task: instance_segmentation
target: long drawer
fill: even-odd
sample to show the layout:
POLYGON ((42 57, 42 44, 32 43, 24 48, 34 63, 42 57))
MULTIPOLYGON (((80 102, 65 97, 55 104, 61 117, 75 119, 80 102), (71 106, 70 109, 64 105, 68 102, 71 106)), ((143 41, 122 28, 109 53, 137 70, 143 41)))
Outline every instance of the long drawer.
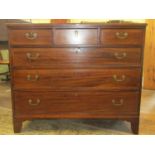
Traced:
POLYGON ((15 101, 15 108, 16 116, 28 115, 39 115, 39 116, 43 115, 45 116, 49 114, 53 117, 59 117, 63 116, 64 117, 66 116, 79 117, 79 118, 83 116, 88 117, 94 116, 97 117, 101 117, 107 115, 119 116, 126 115, 133 115, 133 114, 137 115, 138 109, 139 93, 137 92, 92 92, 88 91, 88 92, 84 91, 62 92, 25 92, 19 91, 21 92, 16 92, 14 93, 15 101))
POLYGON ((13 75, 14 90, 15 89, 41 89, 60 90, 66 90, 81 89, 79 90, 86 89, 94 89, 98 90, 113 89, 127 89, 125 90, 134 89, 138 89, 140 85, 140 70, 135 68, 136 69, 78 69, 72 70, 74 69, 54 70, 47 69, 29 70, 14 70, 13 75))
POLYGON ((43 48, 45 49, 39 48, 14 48, 10 51, 12 51, 13 57, 13 67, 26 68, 102 68, 103 66, 112 65, 117 66, 115 65, 124 66, 140 66, 141 62, 141 49, 139 48, 43 48))

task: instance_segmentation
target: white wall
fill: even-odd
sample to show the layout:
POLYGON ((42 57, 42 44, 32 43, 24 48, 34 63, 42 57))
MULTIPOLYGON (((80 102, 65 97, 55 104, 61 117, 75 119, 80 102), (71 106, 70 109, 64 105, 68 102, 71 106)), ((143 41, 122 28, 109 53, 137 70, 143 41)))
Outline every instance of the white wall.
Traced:
MULTIPOLYGON (((69 20, 73 23, 81 23, 82 21, 85 22, 104 22, 110 20, 108 19, 71 19, 69 20)), ((50 23, 51 19, 31 19, 32 23, 50 23)), ((145 21, 145 19, 124 19, 122 20, 129 21, 137 22, 144 23, 145 21)))

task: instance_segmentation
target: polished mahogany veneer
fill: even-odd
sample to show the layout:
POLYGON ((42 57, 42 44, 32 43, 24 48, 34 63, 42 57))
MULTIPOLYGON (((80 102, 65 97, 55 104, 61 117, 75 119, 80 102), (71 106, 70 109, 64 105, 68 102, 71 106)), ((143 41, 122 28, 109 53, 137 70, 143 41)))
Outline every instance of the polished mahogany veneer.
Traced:
POLYGON ((91 118, 92 116, 96 118, 105 117, 109 117, 112 115, 116 115, 116 117, 121 117, 122 115, 127 116, 137 116, 138 108, 138 103, 137 105, 139 93, 137 91, 135 92, 112 92, 101 92, 97 91, 95 92, 87 91, 57 92, 37 92, 39 91, 32 92, 28 92, 22 91, 24 92, 15 92, 15 100, 16 104, 15 107, 16 115, 19 117, 34 117, 34 118, 39 115, 42 116, 46 114, 49 115, 47 116, 52 115, 54 118, 57 117, 61 118, 66 117, 64 118, 71 117, 77 117, 82 116, 85 118, 91 118), (115 95, 112 94, 115 93, 115 95), (103 103, 104 100, 104 105, 103 103))
POLYGON ((118 29, 102 29, 101 32, 101 44, 106 45, 141 45, 143 42, 143 33, 144 33, 142 29, 120 29, 122 30, 118 29))
POLYGON ((105 66, 110 66, 108 65, 115 66, 119 66, 121 65, 122 67, 129 66, 137 66, 137 67, 141 65, 141 48, 12 48, 12 53, 14 58, 13 60, 13 64, 12 64, 14 68, 26 68, 24 67, 33 68, 63 68, 61 69, 69 68, 73 69, 77 68, 85 68, 83 69, 90 68, 102 68, 105 66))
POLYGON ((14 80, 14 88, 15 90, 24 89, 45 89, 49 90, 78 89, 90 89, 88 90, 94 89, 98 90, 115 89, 123 89, 128 90, 135 89, 139 89, 140 83, 139 84, 140 76, 140 70, 138 69, 133 70, 131 69, 75 69, 77 70, 72 69, 54 70, 56 69, 49 70, 51 69, 45 70, 47 69, 38 70, 32 69, 34 70, 27 70, 23 69, 21 70, 15 70, 13 74, 14 77, 16 77, 14 80))
POLYGON ((50 46, 51 44, 52 39, 52 35, 51 30, 37 30, 39 29, 35 30, 33 29, 29 30, 25 29, 26 30, 12 30, 10 33, 10 43, 14 45, 33 45, 31 46, 38 45, 43 45, 50 46))
POLYGON ((78 44, 93 45, 97 45, 98 41, 98 33, 97 29, 68 29, 60 28, 62 29, 55 29, 54 32, 54 44, 59 45, 71 45, 78 44))
POLYGON ((137 134, 139 125, 140 102, 141 94, 142 72, 143 53, 145 34, 145 30, 146 24, 128 23, 124 23, 120 24, 12 24, 8 25, 8 29, 10 50, 11 74, 13 111, 13 116, 14 132, 20 132, 23 121, 28 120, 46 118, 86 118, 91 119, 95 118, 100 119, 117 119, 130 121, 133 133, 137 134))

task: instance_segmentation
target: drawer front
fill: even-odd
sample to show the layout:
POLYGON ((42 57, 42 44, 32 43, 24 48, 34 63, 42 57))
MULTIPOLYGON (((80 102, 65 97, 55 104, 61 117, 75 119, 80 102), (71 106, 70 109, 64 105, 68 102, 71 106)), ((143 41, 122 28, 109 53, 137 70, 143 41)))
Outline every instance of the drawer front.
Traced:
POLYGON ((118 116, 127 115, 131 115, 135 114, 135 116, 138 112, 139 94, 138 92, 85 92, 80 91, 80 92, 75 91, 77 92, 16 92, 14 93, 15 101, 15 109, 16 115, 37 115, 41 116, 41 114, 46 117, 46 114, 50 114, 52 116, 58 116, 56 117, 67 116, 78 117, 85 116, 90 117, 94 115, 97 117, 108 115, 118 116))
POLYGON ((15 67, 28 68, 101 68, 107 65, 115 65, 129 66, 131 65, 140 66, 141 62, 141 49, 139 48, 43 48, 45 49, 37 48, 14 48, 10 50, 13 54, 13 66, 15 67))
POLYGON ((88 89, 86 90, 93 89, 99 90, 112 89, 138 89, 140 85, 140 70, 138 69, 103 69, 105 70, 99 69, 78 69, 74 70, 70 69, 66 69, 62 70, 15 70, 14 73, 14 89, 40 89, 61 90, 71 90, 76 89, 74 90, 81 89, 79 90, 88 89))
POLYGON ((27 29, 23 30, 11 30, 9 33, 9 41, 11 45, 42 45, 51 46, 52 42, 52 31, 50 30, 42 30, 30 29, 27 29))
POLYGON ((76 44, 85 45, 97 45, 98 41, 98 33, 97 29, 55 29, 54 32, 54 44, 59 45, 78 45, 76 44))
POLYGON ((143 41, 143 30, 139 29, 102 29, 101 32, 101 44, 106 45, 142 45, 143 41))

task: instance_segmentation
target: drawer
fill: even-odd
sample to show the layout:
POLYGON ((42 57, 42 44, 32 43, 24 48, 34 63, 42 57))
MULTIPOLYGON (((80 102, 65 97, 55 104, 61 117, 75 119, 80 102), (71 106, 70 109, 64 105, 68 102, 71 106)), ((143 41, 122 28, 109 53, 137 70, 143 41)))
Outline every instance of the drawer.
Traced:
POLYGON ((84 91, 62 92, 25 92, 19 91, 21 92, 16 92, 14 93, 15 103, 15 108, 16 116, 19 115, 19 116, 26 115, 35 115, 41 117, 42 115, 46 118, 46 115, 50 114, 50 117, 68 117, 79 117, 79 118, 83 116, 86 117, 90 117, 94 115, 95 117, 99 117, 103 116, 110 115, 116 118, 117 115, 117 117, 125 115, 137 115, 138 113, 139 93, 137 92, 88 92, 84 91))
POLYGON ((14 89, 40 89, 61 90, 78 90, 76 89, 83 90, 88 90, 93 89, 97 90, 118 89, 126 89, 124 90, 133 89, 138 89, 140 85, 140 70, 138 69, 103 69, 105 70, 99 69, 80 69, 72 70, 74 69, 52 70, 47 69, 45 70, 42 69, 38 70, 16 70, 12 73, 14 73, 13 77, 14 81, 14 89))
POLYGON ((43 48, 45 49, 39 48, 13 48, 11 50, 13 57, 13 64, 11 64, 15 67, 24 68, 101 68, 108 65, 136 66, 140 66, 141 62, 141 49, 139 48, 43 48))
POLYGON ((139 29, 102 29, 101 32, 101 44, 106 45, 142 45, 143 41, 143 34, 144 34, 143 30, 139 29))
POLYGON ((54 32, 54 44, 57 45, 76 45, 78 44, 83 45, 97 45, 98 41, 98 33, 97 29, 74 29, 76 28, 70 29, 63 29, 59 28, 61 29, 55 29, 54 32))
POLYGON ((30 29, 27 29, 23 30, 10 30, 9 33, 9 41, 11 45, 42 45, 51 46, 52 42, 52 31, 50 30, 46 30, 30 29))

